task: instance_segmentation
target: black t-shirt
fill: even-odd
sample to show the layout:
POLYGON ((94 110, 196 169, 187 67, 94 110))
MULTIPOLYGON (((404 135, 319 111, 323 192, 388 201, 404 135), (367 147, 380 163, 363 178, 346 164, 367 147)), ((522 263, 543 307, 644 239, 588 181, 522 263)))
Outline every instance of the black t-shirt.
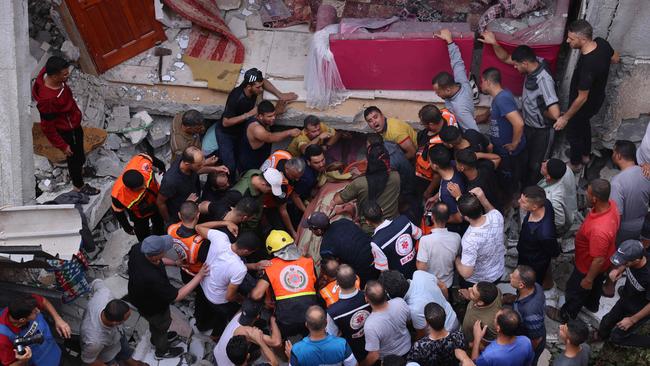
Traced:
POLYGON ((350 220, 346 219, 341 219, 332 222, 323 235, 320 250, 321 256, 330 256, 337 257, 344 263, 350 265, 364 282, 374 273, 373 258, 370 244, 371 240, 369 236, 358 226, 350 220))
POLYGON ((208 201, 212 202, 220 200, 227 196, 230 191, 229 188, 222 190, 217 189, 213 187, 210 183, 206 181, 203 186, 202 190, 201 201, 208 201))
MULTIPOLYGON (((501 212, 503 209, 503 196, 502 191, 499 185, 497 176, 494 170, 487 166, 487 164, 477 165, 478 175, 474 180, 467 180, 467 192, 474 188, 479 187, 482 189, 486 197, 493 207, 501 212)), ((488 160, 487 163, 491 163, 488 160)))
POLYGON ((626 270, 626 282, 624 286, 621 300, 634 304, 641 307, 650 302, 650 254, 646 254, 646 265, 638 269, 628 267, 626 270))
POLYGON ((129 253, 128 270, 129 279, 128 284, 128 296, 129 300, 138 310, 141 315, 148 316, 159 314, 167 310, 177 297, 178 289, 171 285, 167 276, 165 268, 162 262, 157 265, 152 264, 141 251, 141 244, 136 244, 131 249, 129 253))
POLYGON ((184 173, 180 170, 180 166, 181 158, 177 158, 172 164, 170 168, 164 175, 161 184, 159 193, 168 198, 166 202, 171 222, 179 222, 178 212, 182 203, 185 202, 190 194, 194 193, 199 197, 201 193, 201 187, 198 174, 195 171, 188 175, 184 173))
POLYGON ((490 142, 488 137, 477 131, 472 129, 468 129, 463 132, 463 138, 467 140, 471 145, 467 148, 476 153, 480 152, 482 153, 486 153, 490 142))
POLYGON ((612 57, 614 52, 610 44, 604 39, 598 37, 594 40, 598 46, 592 51, 579 57, 575 70, 572 76, 570 87, 570 104, 577 98, 578 90, 589 90, 588 99, 578 112, 577 115, 586 117, 590 117, 596 114, 600 108, 605 98, 605 90, 612 57))
POLYGON ((239 137, 243 135, 245 123, 240 123, 236 125, 224 128, 222 122, 223 118, 232 118, 246 113, 250 111, 254 108, 257 97, 255 94, 250 97, 247 97, 244 92, 244 87, 241 85, 235 88, 229 93, 221 120, 220 120, 219 125, 222 131, 228 134, 239 137))

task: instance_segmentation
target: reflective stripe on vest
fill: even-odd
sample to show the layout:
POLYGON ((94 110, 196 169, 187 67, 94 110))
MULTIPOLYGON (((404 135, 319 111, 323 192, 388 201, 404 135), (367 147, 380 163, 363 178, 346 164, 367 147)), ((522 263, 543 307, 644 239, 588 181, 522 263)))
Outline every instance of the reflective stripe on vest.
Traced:
POLYGON ((314 264, 311 258, 301 257, 293 261, 285 261, 279 258, 273 258, 269 267, 265 268, 266 274, 270 282, 276 301, 303 296, 312 295, 316 295, 316 277, 314 269, 314 264))
MULTIPOLYGON (((338 301, 340 296, 340 288, 335 280, 330 282, 324 287, 319 291, 319 293, 326 303, 326 307, 330 307, 330 306, 338 301)), ((360 289, 360 278, 356 275, 355 286, 356 289, 360 289)))
MULTIPOLYGON (((424 157, 424 152, 436 145, 442 143, 441 137, 437 134, 429 138, 428 144, 421 149, 420 148, 416 154, 415 169, 416 176, 431 181, 433 178, 433 172, 430 161, 427 153, 427 158, 424 157)), ((459 127, 455 116, 447 109, 441 109, 440 111, 446 126, 452 126, 459 127)))
POLYGON ((197 274, 202 267, 203 263, 198 262, 198 256, 200 248, 204 241, 204 240, 198 233, 189 237, 180 237, 177 232, 182 225, 180 222, 175 224, 170 225, 168 229, 168 233, 173 239, 174 243, 173 248, 174 250, 182 261, 187 264, 187 267, 181 267, 184 271, 192 275, 197 274))
POLYGON ((142 218, 150 216, 152 214, 140 212, 137 205, 146 199, 148 204, 155 205, 155 200, 159 187, 155 179, 155 175, 153 171, 153 163, 151 158, 145 154, 138 154, 131 159, 125 167, 122 173, 116 180, 112 189, 111 195, 123 205, 134 213, 136 217, 142 218), (129 170, 135 170, 141 173, 144 179, 144 187, 137 191, 132 190, 125 186, 122 180, 123 174, 129 170))

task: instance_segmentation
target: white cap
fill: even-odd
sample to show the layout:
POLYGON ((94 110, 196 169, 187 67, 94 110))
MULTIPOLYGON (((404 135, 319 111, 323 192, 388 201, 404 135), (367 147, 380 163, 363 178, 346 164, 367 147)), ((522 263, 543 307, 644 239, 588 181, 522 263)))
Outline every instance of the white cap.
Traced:
POLYGON ((263 176, 267 182, 271 185, 272 192, 274 196, 281 197, 283 196, 282 187, 283 177, 282 173, 278 170, 274 168, 269 168, 264 171, 263 176))

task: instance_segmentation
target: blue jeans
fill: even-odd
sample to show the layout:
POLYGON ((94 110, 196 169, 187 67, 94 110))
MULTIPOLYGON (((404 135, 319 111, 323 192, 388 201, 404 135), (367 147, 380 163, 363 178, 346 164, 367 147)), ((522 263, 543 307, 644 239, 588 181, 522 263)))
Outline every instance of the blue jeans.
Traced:
POLYGON ((237 165, 237 161, 236 157, 238 153, 238 146, 240 141, 240 137, 233 135, 224 132, 220 126, 217 126, 216 135, 219 148, 219 157, 222 163, 229 169, 230 173, 229 175, 231 182, 235 181, 237 165))

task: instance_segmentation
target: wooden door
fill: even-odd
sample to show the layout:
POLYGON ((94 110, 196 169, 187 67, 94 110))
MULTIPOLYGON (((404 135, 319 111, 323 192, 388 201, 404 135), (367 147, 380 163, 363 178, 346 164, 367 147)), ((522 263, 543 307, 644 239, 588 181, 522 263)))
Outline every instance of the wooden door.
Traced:
POLYGON ((99 74, 152 47, 159 42, 167 39, 159 22, 155 19, 153 1, 149 0, 66 0, 67 5, 99 74))

